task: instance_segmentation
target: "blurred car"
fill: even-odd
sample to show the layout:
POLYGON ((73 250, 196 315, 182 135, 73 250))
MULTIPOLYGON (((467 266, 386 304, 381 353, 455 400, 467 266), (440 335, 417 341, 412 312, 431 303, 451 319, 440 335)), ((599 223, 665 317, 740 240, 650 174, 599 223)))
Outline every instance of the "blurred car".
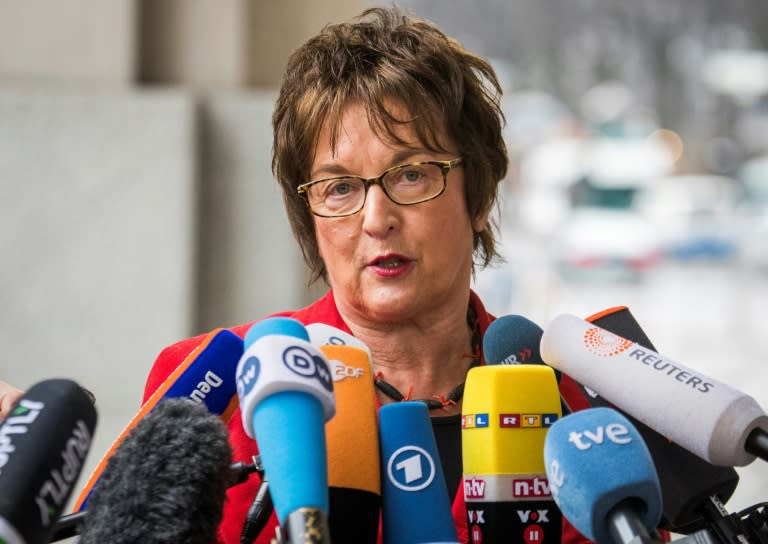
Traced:
POLYGON ((631 210, 594 207, 585 207, 574 210, 563 224, 553 244, 554 259, 559 270, 566 279, 591 280, 639 281, 651 269, 661 261, 662 253, 657 236, 651 224, 639 214, 631 210))
POLYGON ((642 138, 603 138, 590 141, 584 150, 583 176, 569 188, 570 212, 554 233, 552 248, 554 261, 562 277, 569 280, 638 282, 662 260, 663 253, 658 234, 653 224, 637 210, 635 200, 651 178, 666 174, 672 168, 672 162, 666 150, 656 142, 642 138))
POLYGON ((703 175, 682 175, 661 177, 654 180, 637 196, 637 209, 654 224, 660 236, 665 255, 670 259, 687 262, 694 261, 731 261, 740 254, 740 233, 737 218, 737 209, 741 196, 741 188, 735 179, 725 176, 703 175))

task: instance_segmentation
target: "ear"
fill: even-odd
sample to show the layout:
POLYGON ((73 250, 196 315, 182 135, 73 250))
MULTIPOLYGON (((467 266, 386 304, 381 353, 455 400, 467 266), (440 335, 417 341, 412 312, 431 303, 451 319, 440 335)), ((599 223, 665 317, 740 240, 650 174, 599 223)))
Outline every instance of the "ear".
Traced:
POLYGON ((480 233, 485 229, 488 224, 490 214, 491 210, 490 204, 486 209, 480 211, 475 217, 472 222, 473 229, 475 233, 480 233))

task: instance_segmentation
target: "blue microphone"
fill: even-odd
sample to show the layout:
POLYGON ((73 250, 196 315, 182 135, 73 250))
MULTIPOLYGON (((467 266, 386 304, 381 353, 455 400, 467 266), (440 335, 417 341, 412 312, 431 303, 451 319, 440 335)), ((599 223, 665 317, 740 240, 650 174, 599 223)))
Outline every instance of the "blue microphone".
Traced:
POLYGON ((278 317, 263 320, 253 325, 246 335, 244 343, 245 350, 237 367, 236 380, 244 427, 247 434, 256 440, 277 515, 290 543, 306 531, 315 531, 318 538, 312 542, 330 542, 328 523, 329 505, 325 424, 335 413, 332 375, 327 360, 319 349, 310 344, 306 329, 299 321, 278 317))
POLYGON ((451 511, 451 506, 427 407, 422 402, 409 401, 384 405, 379 409, 379 425, 382 468, 382 528, 384 544, 397 544, 458 543, 458 538, 451 511))
POLYGON ((551 493, 563 514, 586 537, 599 544, 611 544, 648 543, 657 541, 648 534, 653 532, 661 520, 662 506, 660 486, 651 456, 639 433, 627 418, 611 408, 593 408, 574 413, 556 422, 549 430, 545 439, 544 452, 545 465, 551 493))

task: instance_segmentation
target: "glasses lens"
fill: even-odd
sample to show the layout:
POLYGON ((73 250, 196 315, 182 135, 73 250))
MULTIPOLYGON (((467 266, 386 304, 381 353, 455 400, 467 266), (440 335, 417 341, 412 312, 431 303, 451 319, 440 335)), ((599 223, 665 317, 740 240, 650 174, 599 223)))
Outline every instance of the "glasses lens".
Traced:
POLYGON ((350 177, 332 179, 311 185, 308 189, 307 194, 311 209, 316 213, 327 216, 343 215, 353 212, 362 205, 365 198, 365 190, 363 182, 359 179, 350 177))
POLYGON ((399 204, 412 204, 432 198, 440 194, 444 187, 444 179, 443 172, 440 166, 433 164, 414 164, 400 167, 388 172, 384 178, 383 183, 390 197, 399 204))

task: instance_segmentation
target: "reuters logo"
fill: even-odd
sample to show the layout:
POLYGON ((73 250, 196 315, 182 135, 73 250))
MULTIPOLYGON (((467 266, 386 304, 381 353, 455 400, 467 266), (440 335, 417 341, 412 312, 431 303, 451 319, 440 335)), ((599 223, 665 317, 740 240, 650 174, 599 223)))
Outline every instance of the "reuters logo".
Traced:
POLYGON ((588 350, 594 354, 603 357, 610 357, 615 356, 625 351, 631 347, 633 343, 628 340, 602 329, 597 327, 593 327, 586 330, 584 334, 584 343, 588 350))

